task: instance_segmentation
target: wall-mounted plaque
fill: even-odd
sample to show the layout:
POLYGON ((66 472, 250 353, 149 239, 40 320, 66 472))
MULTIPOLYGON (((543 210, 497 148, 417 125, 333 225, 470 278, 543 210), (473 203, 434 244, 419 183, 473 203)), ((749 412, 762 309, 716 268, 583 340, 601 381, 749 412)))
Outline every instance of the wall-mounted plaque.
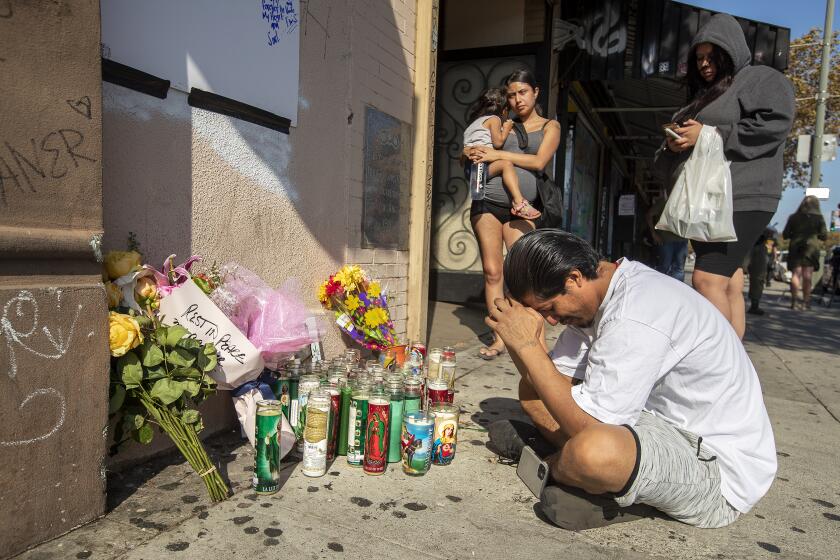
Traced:
POLYGON ((366 107, 364 161, 362 239, 362 247, 406 250, 408 245, 408 230, 411 150, 410 126, 372 107, 366 107))

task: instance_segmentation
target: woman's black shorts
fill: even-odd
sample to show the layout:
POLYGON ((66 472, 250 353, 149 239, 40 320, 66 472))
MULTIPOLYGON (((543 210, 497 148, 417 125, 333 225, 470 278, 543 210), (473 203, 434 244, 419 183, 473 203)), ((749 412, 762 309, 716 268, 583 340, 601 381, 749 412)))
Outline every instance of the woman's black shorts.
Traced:
POLYGON ((475 217, 485 213, 489 213, 496 217, 499 221, 503 225, 513 220, 519 220, 523 219, 513 215, 509 206, 504 206, 490 201, 486 199, 473 200, 470 210, 470 216, 471 220, 475 217))
POLYGON ((699 270, 713 274, 730 277, 742 266, 746 257, 773 217, 773 213, 761 211, 743 211, 732 214, 737 241, 728 243, 691 241, 692 246, 696 255, 695 270, 699 270))

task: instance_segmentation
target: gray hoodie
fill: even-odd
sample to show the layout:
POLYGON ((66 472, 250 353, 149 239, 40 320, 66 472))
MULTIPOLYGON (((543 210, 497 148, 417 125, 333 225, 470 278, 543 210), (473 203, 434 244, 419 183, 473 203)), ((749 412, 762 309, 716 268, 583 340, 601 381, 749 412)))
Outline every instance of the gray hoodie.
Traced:
MULTIPOLYGON (((729 54, 734 64, 735 74, 732 83, 726 92, 702 109, 695 119, 703 124, 716 127, 723 139, 725 156, 729 160, 733 183, 733 202, 735 211, 776 211, 782 190, 784 145, 791 128, 795 112, 794 90, 791 84, 783 74, 768 66, 753 66, 749 64, 751 57, 742 29, 734 17, 727 14, 716 14, 699 30, 692 41, 689 64, 694 64, 693 54, 696 45, 706 42, 717 45, 729 54)), ((661 178, 671 187, 690 151, 678 154, 668 151, 664 143, 656 154, 654 166, 661 178)))

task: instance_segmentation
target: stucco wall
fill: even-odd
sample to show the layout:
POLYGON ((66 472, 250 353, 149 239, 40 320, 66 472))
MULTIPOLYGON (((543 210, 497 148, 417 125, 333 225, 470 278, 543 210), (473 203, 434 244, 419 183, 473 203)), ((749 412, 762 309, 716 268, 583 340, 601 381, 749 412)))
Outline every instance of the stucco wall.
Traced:
MULTIPOLYGON (((200 253, 208 263, 234 260, 254 270, 270 284, 279 285, 290 277, 300 281, 301 295, 313 309, 318 309, 314 295, 318 284, 344 262, 359 262, 385 281, 394 299, 393 315, 400 331, 405 329, 406 252, 361 249, 364 107, 367 103, 410 124, 413 116, 414 2, 380 0, 365 2, 301 1, 301 60, 298 122, 288 135, 186 105, 186 94, 171 89, 165 101, 107 83, 103 87, 103 171, 106 250, 124 247, 129 230, 135 232, 148 262, 159 263, 172 252, 183 258, 200 253)), ((232 418, 226 394, 209 403, 208 433, 229 424, 232 418)), ((330 317, 326 317, 327 335, 323 344, 328 355, 335 355, 345 345, 330 317)))

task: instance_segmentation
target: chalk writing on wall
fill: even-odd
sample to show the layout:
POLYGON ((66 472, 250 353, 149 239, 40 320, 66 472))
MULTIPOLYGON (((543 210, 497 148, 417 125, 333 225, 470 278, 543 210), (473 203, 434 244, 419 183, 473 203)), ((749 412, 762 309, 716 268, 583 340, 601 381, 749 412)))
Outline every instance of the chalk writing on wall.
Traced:
MULTIPOLYGON (((0 321, 0 332, 6 344, 8 359, 8 369, 7 374, 10 379, 15 379, 18 373, 17 352, 23 351, 42 359, 56 361, 65 356, 70 349, 75 329, 83 307, 78 304, 66 333, 61 326, 49 327, 40 323, 39 304, 32 291, 23 290, 5 303, 0 321)), ((65 420, 66 410, 65 398, 56 388, 48 387, 34 390, 22 399, 17 409, 21 411, 35 399, 50 399, 56 402, 57 418, 50 429, 39 435, 18 440, 0 440, 0 447, 26 445, 47 439, 56 433, 62 426, 65 420)), ((61 316, 61 290, 50 290, 54 297, 55 316, 61 316)))
POLYGON ((299 23, 298 15, 296 11, 292 0, 262 0, 262 19, 268 21, 270 27, 267 33, 269 47, 276 44, 280 41, 279 33, 290 34, 296 29, 299 23))
POLYGON ((380 248, 403 249, 407 243, 408 191, 406 160, 407 143, 403 142, 403 126, 400 121, 371 107, 366 107, 364 160, 363 217, 362 229, 363 245, 380 248))

